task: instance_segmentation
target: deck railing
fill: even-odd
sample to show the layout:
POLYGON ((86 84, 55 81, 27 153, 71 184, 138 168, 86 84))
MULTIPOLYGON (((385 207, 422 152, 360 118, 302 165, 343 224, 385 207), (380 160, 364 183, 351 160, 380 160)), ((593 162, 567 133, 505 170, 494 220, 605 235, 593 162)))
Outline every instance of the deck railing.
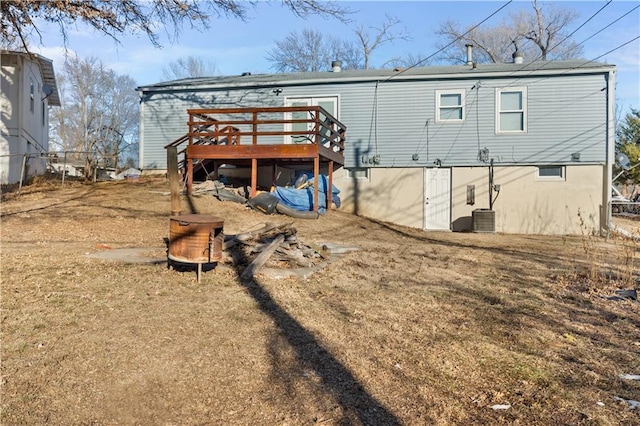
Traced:
POLYGON ((188 140, 189 144, 239 145, 276 144, 314 144, 324 147, 343 156, 346 127, 338 120, 320 106, 300 106, 295 107, 232 108, 220 109, 191 109, 187 111, 189 115, 189 124, 188 140))

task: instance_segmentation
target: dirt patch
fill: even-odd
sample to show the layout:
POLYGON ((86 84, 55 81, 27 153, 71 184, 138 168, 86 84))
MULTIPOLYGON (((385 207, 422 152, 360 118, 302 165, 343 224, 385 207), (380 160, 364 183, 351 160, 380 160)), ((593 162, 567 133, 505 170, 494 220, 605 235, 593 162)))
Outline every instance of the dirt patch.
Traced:
MULTIPOLYGON (((21 197, 5 192, 2 204, 2 395, 0 424, 465 424, 637 424, 639 415, 624 400, 640 400, 640 382, 619 377, 623 374, 640 374, 640 310, 638 301, 608 299, 616 290, 638 288, 640 246, 631 239, 578 236, 558 237, 429 232, 373 221, 335 210, 317 220, 294 220, 298 236, 307 242, 355 247, 310 275, 275 278, 259 272, 253 280, 240 280, 241 267, 224 264, 203 273, 200 285, 194 273, 170 269, 161 261, 169 228, 168 183, 159 179, 89 185, 53 183, 24 188, 21 197), (133 262, 99 258, 107 253, 127 253, 128 261, 138 257, 159 261, 133 262), (494 405, 510 406, 504 410, 493 410, 494 405)), ((236 203, 203 196, 182 200, 192 211, 224 218, 225 233, 239 233, 265 222, 289 223, 291 217, 263 215, 236 203)))

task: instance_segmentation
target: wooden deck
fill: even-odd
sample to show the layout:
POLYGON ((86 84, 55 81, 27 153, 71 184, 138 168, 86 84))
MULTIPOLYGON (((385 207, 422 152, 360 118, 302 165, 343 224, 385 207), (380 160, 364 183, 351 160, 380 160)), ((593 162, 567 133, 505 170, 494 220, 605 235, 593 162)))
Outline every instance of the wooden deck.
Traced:
POLYGON ((255 196, 257 191, 257 174, 259 165, 303 165, 312 167, 315 179, 314 186, 314 211, 319 207, 319 176, 321 164, 327 165, 328 172, 327 210, 331 208, 332 196, 333 173, 335 165, 344 165, 344 146, 346 127, 334 117, 319 106, 298 107, 229 108, 225 109, 189 109, 188 133, 169 144, 165 148, 177 148, 186 143, 186 147, 179 151, 172 149, 167 151, 184 155, 183 166, 185 170, 187 191, 190 195, 192 191, 194 168, 208 160, 213 160, 213 174, 217 177, 219 165, 226 164, 251 168, 251 197, 255 196))

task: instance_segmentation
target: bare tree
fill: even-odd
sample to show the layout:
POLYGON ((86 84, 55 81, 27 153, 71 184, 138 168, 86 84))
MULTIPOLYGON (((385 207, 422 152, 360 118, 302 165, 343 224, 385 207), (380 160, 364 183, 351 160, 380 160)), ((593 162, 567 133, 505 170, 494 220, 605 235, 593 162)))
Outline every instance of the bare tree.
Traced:
POLYGON ((393 30, 402 22, 396 18, 386 14, 386 20, 379 26, 373 26, 366 28, 361 25, 354 31, 361 47, 364 60, 364 69, 368 69, 370 66, 371 53, 384 44, 392 42, 396 40, 409 40, 410 38, 406 30, 393 30))
POLYGON ((333 60, 341 60, 343 69, 369 69, 371 54, 382 45, 400 39, 405 40, 410 39, 405 31, 394 31, 395 27, 401 23, 398 19, 388 16, 382 25, 368 27, 360 26, 354 30, 356 40, 345 40, 330 36, 318 30, 306 29, 299 33, 294 31, 283 40, 276 42, 276 47, 267 52, 266 59, 273 63, 273 68, 278 72, 312 72, 328 70, 333 60))
POLYGON ((76 57, 69 57, 65 63, 62 74, 57 76, 61 97, 61 107, 53 110, 51 118, 52 133, 52 144, 63 151, 71 151, 76 154, 76 159, 83 159, 85 163, 85 174, 89 177, 96 164, 100 163, 108 167, 117 167, 128 149, 135 149, 138 137, 137 126, 137 111, 138 101, 135 90, 136 84, 129 76, 119 75, 107 68, 96 58, 81 59, 76 57))
POLYGON ((462 63, 466 62, 465 45, 471 43, 474 47, 474 61, 481 63, 490 63, 507 62, 513 52, 513 40, 518 39, 516 29, 510 27, 505 23, 497 25, 493 27, 470 29, 472 28, 463 28, 455 21, 449 20, 442 23, 435 34, 445 39, 438 44, 438 48, 443 50, 439 59, 449 63, 462 63))
POLYGON ((383 64, 383 67, 389 67, 402 69, 407 68, 418 66, 425 66, 432 65, 433 63, 432 59, 424 59, 428 56, 421 52, 411 52, 403 55, 395 57, 383 64))
POLYGON ((534 13, 522 11, 511 16, 516 26, 518 36, 535 44, 539 50, 537 58, 544 61, 551 59, 566 59, 578 56, 582 53, 581 47, 571 40, 563 41, 565 37, 565 31, 574 21, 578 19, 579 15, 575 10, 558 7, 552 4, 546 5, 548 13, 544 13, 542 6, 538 4, 537 0, 533 0, 532 4, 534 13))
MULTIPOLYGON (((28 50, 28 38, 37 37, 42 41, 38 27, 39 19, 57 24, 66 43, 68 36, 67 27, 79 22, 84 22, 99 32, 111 37, 116 41, 122 33, 145 33, 155 46, 159 46, 158 30, 174 31, 174 36, 178 35, 183 25, 207 29, 211 19, 227 17, 243 20, 248 19, 250 10, 257 4, 257 0, 98 0, 87 1, 67 0, 6 0, 0 2, 0 37, 8 43, 17 40, 28 50)), ((282 0, 282 3, 297 15, 303 17, 313 14, 332 16, 344 20, 350 11, 334 2, 317 0, 282 0)))
POLYGON ((532 0, 533 11, 523 9, 510 15, 508 19, 492 27, 465 28, 460 26, 457 22, 449 20, 442 23, 435 33, 443 39, 437 47, 443 49, 440 59, 446 62, 457 63, 466 61, 465 44, 472 44, 475 48, 475 54, 474 61, 482 63, 493 62, 493 63, 508 62, 517 48, 528 60, 569 59, 578 57, 582 52, 581 47, 566 37, 566 32, 571 24, 578 18, 578 14, 573 10, 550 5, 544 9, 536 0, 532 0))
POLYGON ((353 69, 364 69, 364 57, 360 48, 354 41, 333 39, 334 44, 331 53, 331 60, 338 60, 342 62, 342 68, 346 70, 353 69))
POLYGON ((344 69, 356 69, 361 68, 362 61, 356 49, 352 44, 324 34, 320 31, 309 29, 305 29, 300 32, 293 31, 283 40, 276 42, 276 46, 267 53, 266 59, 273 63, 273 68, 278 72, 316 72, 330 69, 332 60, 341 59, 344 69))
POLYGON ((162 70, 162 77, 168 80, 174 80, 195 77, 205 77, 212 76, 217 74, 216 64, 210 61, 204 61, 202 58, 191 56, 184 58, 180 58, 167 64, 162 70))

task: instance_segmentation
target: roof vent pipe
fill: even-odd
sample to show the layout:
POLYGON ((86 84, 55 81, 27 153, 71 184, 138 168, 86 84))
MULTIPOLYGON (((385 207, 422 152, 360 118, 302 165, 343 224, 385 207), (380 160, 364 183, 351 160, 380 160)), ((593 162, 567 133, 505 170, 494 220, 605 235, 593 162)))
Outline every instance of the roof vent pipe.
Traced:
POLYGON ((516 51, 512 54, 513 62, 513 63, 518 64, 522 64, 523 62, 523 54, 517 48, 516 51))
POLYGON ((342 62, 338 60, 335 60, 334 62, 333 60, 331 64, 332 72, 341 72, 342 62))
POLYGON ((471 66, 473 63, 472 53, 473 45, 471 44, 465 44, 465 46, 467 50, 467 60, 466 64, 467 66, 471 66))

